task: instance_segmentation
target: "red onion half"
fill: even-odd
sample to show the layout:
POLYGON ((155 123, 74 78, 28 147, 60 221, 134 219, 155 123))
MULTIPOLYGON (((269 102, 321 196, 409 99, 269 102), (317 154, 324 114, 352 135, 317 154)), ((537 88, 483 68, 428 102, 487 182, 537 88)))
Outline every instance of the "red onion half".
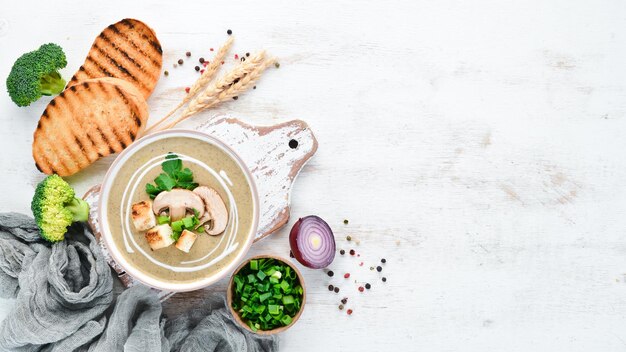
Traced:
POLYGON ((294 225, 290 233, 290 244, 293 255, 301 264, 310 268, 317 269, 324 268, 331 264, 334 259, 336 247, 334 235, 330 227, 324 220, 317 216, 312 215, 299 219, 294 225))

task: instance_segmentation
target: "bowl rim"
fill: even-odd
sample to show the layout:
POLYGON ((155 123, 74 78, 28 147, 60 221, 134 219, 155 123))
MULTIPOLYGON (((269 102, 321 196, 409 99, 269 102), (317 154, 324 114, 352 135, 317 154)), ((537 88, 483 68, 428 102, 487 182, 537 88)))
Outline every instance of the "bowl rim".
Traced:
POLYGON ((260 335, 271 335, 283 332, 293 326, 299 319, 305 309, 307 292, 306 291, 306 286, 302 274, 295 264, 287 259, 276 255, 268 254, 260 254, 246 259, 233 271, 226 290, 226 298, 228 309, 234 319, 238 324, 249 332, 260 335), (292 318, 292 322, 288 325, 275 328, 271 330, 260 330, 254 331, 249 327, 232 307, 233 294, 232 290, 234 283, 234 276, 254 259, 266 259, 268 258, 275 259, 289 266, 294 270, 303 289, 302 302, 300 309, 296 315, 292 318))
POLYGON ((176 129, 152 133, 137 140, 117 156, 107 171, 102 182, 100 197, 98 204, 98 218, 101 236, 113 260, 134 279, 146 285, 156 289, 179 292, 193 291, 212 285, 229 274, 248 252, 254 240, 258 229, 259 215, 259 199, 256 184, 253 176, 245 163, 239 154, 221 140, 208 134, 198 131, 186 129, 176 129), (253 217, 248 237, 242 247, 243 249, 230 262, 215 273, 207 277, 194 281, 182 283, 165 282, 143 273, 133 265, 132 265, 120 254, 119 250, 112 240, 112 235, 107 221, 103 221, 103 213, 108 211, 105 203, 109 198, 110 187, 114 178, 125 161, 139 149, 154 140, 165 139, 173 137, 191 137, 216 146, 231 157, 242 170, 248 182, 252 197, 253 217))

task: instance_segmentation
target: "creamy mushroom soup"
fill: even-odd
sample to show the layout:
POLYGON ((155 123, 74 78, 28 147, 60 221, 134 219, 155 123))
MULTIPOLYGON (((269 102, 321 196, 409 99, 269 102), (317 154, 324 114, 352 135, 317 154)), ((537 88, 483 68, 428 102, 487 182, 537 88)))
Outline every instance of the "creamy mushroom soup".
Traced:
POLYGON ((107 217, 113 242, 128 263, 146 275, 158 280, 173 283, 187 283, 210 276, 228 264, 243 250, 252 230, 254 215, 252 192, 244 172, 228 154, 216 146, 192 137, 173 137, 154 141, 139 149, 124 162, 112 181, 107 204, 107 217), (187 254, 173 245, 153 251, 145 238, 145 231, 138 231, 131 221, 131 209, 134 204, 151 199, 146 192, 146 184, 153 183, 155 179, 162 171, 161 166, 168 153, 175 153, 182 161, 183 167, 188 168, 193 172, 194 182, 214 190, 224 202, 228 216, 224 231, 217 235, 200 233, 187 254))

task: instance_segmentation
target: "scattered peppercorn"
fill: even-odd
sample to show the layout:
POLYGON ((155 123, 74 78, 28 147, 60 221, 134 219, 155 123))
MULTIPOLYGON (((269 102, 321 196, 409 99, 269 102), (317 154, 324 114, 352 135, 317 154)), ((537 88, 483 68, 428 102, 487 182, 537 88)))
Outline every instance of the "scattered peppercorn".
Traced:
POLYGON ((382 267, 381 266, 377 266, 376 269, 379 273, 380 272, 382 271, 382 267))
POLYGON ((352 237, 348 235, 346 238, 347 241, 351 241, 352 239, 352 237))
POLYGON ((191 52, 187 51, 189 52, 186 52, 186 56, 189 57, 191 56, 191 52))
POLYGON ((331 270, 330 269, 327 273, 328 276, 330 277, 334 276, 334 272, 331 270))
POLYGON ((202 57, 199 58, 199 63, 201 63, 201 64, 205 62, 205 59, 202 57))
POLYGON ((202 74, 206 71, 203 69, 201 69, 200 72, 202 74))
POLYGON ((253 89, 256 89, 258 87, 254 86, 253 85, 253 89))
POLYGON ((238 98, 238 96, 236 96, 232 97, 233 100, 237 100, 238 98))
POLYGON ((184 61, 181 59, 179 59, 178 62, 179 65, 182 65, 184 61))
POLYGON ((238 54, 235 54, 234 57, 234 59, 239 59, 239 58, 238 54))
POLYGON ((344 309, 344 305, 340 305, 338 306, 339 310, 343 310, 344 309))
POLYGON ((169 75, 169 73, 166 69, 166 71, 164 71, 164 75, 167 76, 169 75))
POLYGON ((175 68, 178 66, 175 62, 173 65, 174 69, 175 68))
POLYGON ((250 53, 248 52, 244 55, 247 57, 251 56, 250 55, 250 53))
POLYGON ((381 261, 381 263, 384 263, 382 264, 386 263, 386 259, 384 258, 382 258, 381 261))
POLYGON ((362 286, 361 286, 358 288, 359 292, 363 292, 364 291, 364 287, 362 286))
POLYGON ((355 253, 356 253, 354 249, 351 249, 349 253, 351 254, 349 255, 355 255, 355 253))
POLYGON ((214 49, 212 48, 210 48, 210 51, 214 51, 214 49))
POLYGON ((291 258, 295 258, 295 257, 292 251, 291 250, 289 254, 291 258))
POLYGON ((240 61, 244 62, 246 59, 245 57, 241 57, 240 61))
POLYGON ((345 275, 344 273, 344 278, 346 278, 346 279, 350 277, 350 273, 346 273, 345 275))
POLYGON ((375 269, 372 265, 370 268, 370 270, 374 270, 375 269))
POLYGON ((277 68, 281 67, 280 66, 280 63, 277 62, 273 65, 277 68))
POLYGON ((232 34, 232 30, 230 29, 228 29, 227 32, 228 35, 231 35, 232 34))
POLYGON ((368 283, 366 283, 365 288, 369 290, 371 287, 372 286, 368 283))
POLYGON ((209 61, 206 61, 201 64, 205 67, 209 64, 209 61))
POLYGON ((385 282, 387 281, 387 278, 386 277, 382 277, 382 281, 385 282))
POLYGON ((189 87, 186 87, 185 90, 186 93, 189 93, 190 89, 189 87))
POLYGON ((328 290, 331 291, 333 291, 334 287, 332 284, 328 286, 328 290))
POLYGON ((348 299, 349 298, 345 297, 341 300, 341 303, 345 305, 347 303, 348 299))
POLYGON ((347 225, 349 223, 348 219, 344 219, 343 222, 343 223, 347 225))
POLYGON ((200 71, 200 67, 198 66, 196 66, 194 67, 195 71, 200 71))
POLYGON ((359 266, 363 266, 363 264, 365 263, 361 262, 360 261, 359 266))
POLYGON ((224 61, 221 61, 222 66, 224 63, 224 61))
POLYGON ((340 252, 341 255, 344 255, 345 254, 345 250, 341 249, 340 252))
POLYGON ((339 287, 335 287, 334 290, 335 293, 339 293, 340 290, 339 287))
POLYGON ((347 312, 348 315, 350 315, 354 312, 353 311, 352 309, 348 309, 347 312))

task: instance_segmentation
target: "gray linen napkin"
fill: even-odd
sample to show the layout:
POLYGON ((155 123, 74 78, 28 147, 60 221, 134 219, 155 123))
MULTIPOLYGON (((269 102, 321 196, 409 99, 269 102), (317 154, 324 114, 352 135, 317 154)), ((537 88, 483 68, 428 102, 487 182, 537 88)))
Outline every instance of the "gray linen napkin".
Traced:
POLYGON ((225 307, 223 297, 212 296, 201 306, 168 322, 162 315, 162 307, 156 291, 140 285, 135 286, 123 292, 117 299, 112 311, 110 307, 113 297, 111 272, 92 234, 83 225, 75 225, 70 228, 65 241, 51 245, 40 239, 37 228, 32 218, 16 213, 0 214, 0 296, 17 299, 5 320, 0 323, 0 351, 140 351, 144 352, 191 351, 229 351, 270 352, 278 350, 278 338, 254 335, 241 328, 235 323, 225 307))

